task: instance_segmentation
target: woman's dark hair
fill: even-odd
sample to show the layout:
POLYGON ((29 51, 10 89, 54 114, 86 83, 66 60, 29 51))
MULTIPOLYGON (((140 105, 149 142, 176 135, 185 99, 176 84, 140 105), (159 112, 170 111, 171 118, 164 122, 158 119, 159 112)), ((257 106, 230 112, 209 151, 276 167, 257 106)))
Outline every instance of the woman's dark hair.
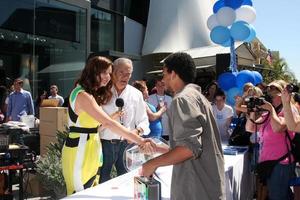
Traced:
POLYGON ((46 94, 45 99, 49 98, 48 97, 48 94, 46 90, 40 90, 39 92, 38 90, 38 95, 36 99, 36 103, 35 101, 37 107, 38 106, 39 107, 41 103, 42 99, 41 101, 41 96, 44 94, 46 94))
POLYGON ((213 81, 209 83, 205 88, 204 93, 206 96, 210 95, 209 92, 210 87, 214 85, 216 86, 216 92, 219 88, 217 81, 213 81))
POLYGON ((93 96, 99 105, 101 105, 105 104, 110 101, 110 100, 112 96, 111 88, 112 84, 111 80, 105 87, 99 87, 101 83, 101 79, 100 74, 104 72, 110 67, 112 66, 112 61, 107 58, 100 56, 95 56, 90 58, 89 58, 82 72, 80 77, 77 82, 77 83, 81 85, 85 91, 93 96))
POLYGON ((196 75, 196 69, 195 64, 192 58, 189 54, 181 52, 177 52, 170 55, 164 60, 164 64, 167 69, 168 72, 174 71, 181 79, 183 81, 187 84, 189 83, 193 83, 195 79, 196 75))

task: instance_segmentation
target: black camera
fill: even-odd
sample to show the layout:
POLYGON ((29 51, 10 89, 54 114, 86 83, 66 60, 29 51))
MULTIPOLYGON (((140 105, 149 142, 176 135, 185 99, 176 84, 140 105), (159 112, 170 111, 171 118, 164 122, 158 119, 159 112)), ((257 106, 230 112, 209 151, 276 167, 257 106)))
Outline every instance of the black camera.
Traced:
POLYGON ((286 88, 289 94, 290 92, 290 95, 293 91, 294 93, 294 86, 292 84, 288 84, 286 87, 286 88))
POLYGON ((261 97, 257 97, 251 96, 252 97, 245 98, 245 102, 248 110, 248 112, 252 112, 254 111, 254 107, 255 108, 258 106, 264 105, 265 98, 261 97))

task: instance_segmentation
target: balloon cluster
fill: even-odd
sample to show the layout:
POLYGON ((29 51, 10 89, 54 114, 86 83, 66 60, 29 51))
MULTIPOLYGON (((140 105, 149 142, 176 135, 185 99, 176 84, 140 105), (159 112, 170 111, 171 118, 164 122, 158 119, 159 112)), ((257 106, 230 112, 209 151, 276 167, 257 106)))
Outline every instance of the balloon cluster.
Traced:
POLYGON ((217 44, 221 45, 225 47, 229 47, 231 45, 231 41, 239 41, 250 42, 256 37, 256 32, 254 28, 251 24, 255 21, 256 16, 256 12, 252 5, 252 0, 219 0, 213 5, 213 10, 214 14, 213 14, 208 18, 207 23, 208 28, 211 30, 210 37, 213 42, 217 44))
POLYGON ((235 97, 238 95, 242 96, 244 85, 249 82, 255 85, 262 83, 263 79, 262 75, 259 72, 255 71, 243 70, 239 72, 226 72, 218 76, 218 83, 221 89, 225 91, 227 99, 227 103, 231 105, 235 105, 235 97))

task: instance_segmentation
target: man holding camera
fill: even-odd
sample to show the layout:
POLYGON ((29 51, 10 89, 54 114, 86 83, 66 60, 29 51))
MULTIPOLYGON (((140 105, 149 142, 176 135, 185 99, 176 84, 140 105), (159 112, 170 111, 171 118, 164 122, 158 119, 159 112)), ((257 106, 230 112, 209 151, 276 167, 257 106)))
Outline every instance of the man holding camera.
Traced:
POLYGON ((293 163, 294 159, 292 155, 288 154, 289 150, 288 146, 288 142, 286 134, 289 134, 290 138, 294 138, 294 132, 287 132, 286 124, 282 108, 281 93, 286 84, 284 81, 272 81, 268 86, 267 91, 267 95, 270 96, 270 102, 264 101, 264 105, 257 105, 255 109, 253 109, 247 122, 248 122, 246 127, 247 131, 252 132, 259 131, 260 154, 259 159, 259 163, 266 161, 273 160, 277 160, 285 155, 287 156, 277 163, 274 167, 269 177, 265 180, 268 190, 268 197, 272 200, 291 199, 291 194, 288 183, 290 178, 292 178, 294 174, 295 167, 293 163), (255 118, 257 111, 262 111, 262 114, 256 120, 255 118))

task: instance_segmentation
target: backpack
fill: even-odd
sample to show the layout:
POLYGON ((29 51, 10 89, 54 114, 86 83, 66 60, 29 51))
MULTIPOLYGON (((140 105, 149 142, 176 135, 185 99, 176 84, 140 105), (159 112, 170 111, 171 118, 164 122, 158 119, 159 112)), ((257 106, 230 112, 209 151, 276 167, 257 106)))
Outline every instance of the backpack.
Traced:
POLYGON ((294 157, 296 163, 300 163, 300 133, 295 133, 295 137, 291 140, 291 139, 287 131, 286 130, 286 135, 289 141, 290 141, 291 147, 291 152, 294 157))
POLYGON ((239 120, 238 121, 235 128, 230 136, 228 143, 229 145, 234 146, 245 146, 250 144, 250 136, 251 134, 245 130, 246 121, 247 121, 246 117, 241 117, 237 119, 239 120))

